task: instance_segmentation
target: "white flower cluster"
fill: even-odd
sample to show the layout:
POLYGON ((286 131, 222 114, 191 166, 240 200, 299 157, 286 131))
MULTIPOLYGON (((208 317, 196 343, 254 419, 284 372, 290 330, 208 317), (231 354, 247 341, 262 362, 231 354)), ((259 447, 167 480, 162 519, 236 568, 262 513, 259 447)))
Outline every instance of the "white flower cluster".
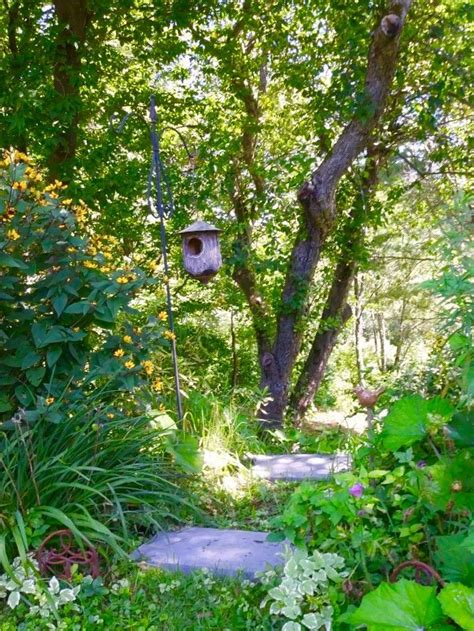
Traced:
MULTIPOLYGON (((328 631, 332 630, 333 609, 327 597, 329 582, 339 583, 348 575, 343 570, 345 560, 337 554, 314 552, 310 555, 304 550, 287 550, 283 572, 283 577, 279 585, 269 590, 268 595, 261 604, 262 608, 270 601, 270 613, 282 616, 288 620, 283 626, 282 631, 300 631, 304 628, 312 630, 324 629, 328 631)), ((275 575, 275 571, 270 571, 270 581, 275 575)))
POLYGON ((7 598, 7 604, 11 609, 15 609, 21 601, 23 595, 30 596, 24 600, 29 606, 29 615, 38 615, 46 619, 62 605, 75 601, 80 590, 80 586, 72 588, 61 588, 58 579, 54 577, 47 583, 40 578, 38 564, 34 556, 29 554, 25 563, 18 557, 12 562, 13 576, 6 574, 0 575, 0 598, 7 598))

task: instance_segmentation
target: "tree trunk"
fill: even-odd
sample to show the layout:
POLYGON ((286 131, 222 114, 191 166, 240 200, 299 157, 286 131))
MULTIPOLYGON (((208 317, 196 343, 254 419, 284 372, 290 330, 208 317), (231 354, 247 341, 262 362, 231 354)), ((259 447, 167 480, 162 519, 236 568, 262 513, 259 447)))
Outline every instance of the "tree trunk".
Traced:
POLYGON ((294 365, 301 347, 302 335, 302 320, 307 312, 309 290, 324 243, 336 220, 335 194, 340 180, 369 142, 372 133, 384 109, 395 70, 398 53, 400 35, 411 0, 390 0, 388 12, 374 32, 369 54, 365 86, 365 99, 370 105, 370 115, 362 118, 357 114, 343 131, 328 155, 313 173, 311 179, 301 187, 298 196, 302 209, 300 228, 291 255, 282 296, 282 304, 277 320, 277 332, 271 351, 266 353, 261 362, 263 373, 262 384, 268 387, 269 395, 260 408, 259 416, 264 426, 278 426, 282 424, 284 412, 288 402, 288 390, 294 365))
POLYGON ((356 360, 358 379, 360 385, 363 385, 364 381, 364 374, 365 366, 362 346, 363 336, 363 322, 362 317, 363 313, 362 300, 362 285, 359 277, 356 275, 354 283, 355 307, 355 342, 356 360))
POLYGON ((385 322, 384 318, 383 313, 378 312, 376 315, 377 322, 377 326, 379 338, 380 354, 380 368, 382 373, 386 372, 387 365, 386 358, 386 337, 385 322))
MULTIPOLYGON (((245 114, 239 155, 231 167, 231 187, 230 194, 236 217, 238 235, 234 244, 234 265, 233 276, 246 298, 250 311, 255 332, 261 371, 260 386, 266 390, 268 395, 259 410, 259 417, 264 427, 281 425, 288 402, 290 383, 294 366, 301 348, 303 328, 302 321, 307 314, 309 291, 324 243, 337 218, 335 200, 338 184, 362 151, 367 148, 374 130, 384 110, 397 63, 400 37, 411 0, 389 0, 387 12, 373 32, 369 51, 364 90, 365 107, 349 122, 328 154, 299 191, 298 198, 301 208, 300 224, 288 263, 280 307, 274 319, 259 290, 253 260, 252 226, 255 219, 255 203, 265 195, 265 184, 255 160, 255 154, 261 114, 258 97, 266 88, 265 59, 262 59, 256 96, 249 76, 242 77, 237 70, 229 75, 236 98, 242 101, 245 114), (248 178, 242 177, 244 168, 254 186, 251 194, 246 190, 248 178)), ((229 38, 239 38, 244 22, 238 19, 229 33, 229 38)), ((205 45, 214 50, 215 45, 205 41, 205 45)))
POLYGON ((290 399, 290 406, 293 422, 300 423, 320 386, 330 357, 342 329, 353 313, 348 304, 348 295, 357 265, 357 261, 364 236, 364 230, 370 211, 368 200, 376 187, 380 168, 388 153, 380 148, 376 150, 370 145, 364 171, 365 174, 353 203, 350 214, 345 224, 340 238, 341 252, 334 274, 332 284, 322 313, 317 332, 290 399))
MULTIPOLYGON (((293 421, 297 423, 301 422, 319 387, 324 376, 328 361, 337 341, 339 334, 352 313, 351 309, 347 303, 348 295, 356 264, 354 249, 359 242, 362 231, 359 226, 360 233, 353 240, 348 242, 347 249, 343 254, 335 269, 333 280, 321 317, 316 335, 292 393, 289 405, 293 421)), ((347 223, 344 233, 343 240, 353 228, 356 211, 347 223)))
POLYGON ((88 9, 88 0, 54 0, 54 6, 59 24, 59 29, 55 44, 55 59, 53 73, 53 83, 56 94, 56 111, 60 113, 61 118, 56 118, 52 120, 53 129, 58 129, 55 144, 48 158, 49 173, 52 179, 60 178, 65 181, 69 180, 71 176, 72 161, 76 154, 78 124, 81 110, 80 95, 80 78, 81 61, 85 47, 87 28, 90 21, 91 15, 88 9))
POLYGON ((231 313, 230 327, 231 341, 232 362, 231 385, 232 390, 237 386, 238 378, 238 361, 237 348, 236 337, 235 324, 234 311, 232 308, 231 313))

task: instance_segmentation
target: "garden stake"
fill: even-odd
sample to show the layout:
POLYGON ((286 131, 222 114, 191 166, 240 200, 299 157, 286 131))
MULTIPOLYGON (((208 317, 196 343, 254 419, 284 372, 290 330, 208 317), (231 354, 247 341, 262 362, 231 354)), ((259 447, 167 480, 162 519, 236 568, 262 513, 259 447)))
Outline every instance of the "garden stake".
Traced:
MULTIPOLYGON (((158 136, 156 129, 157 119, 154 94, 150 99, 150 132, 153 155, 153 167, 155 179, 156 196, 155 201, 155 207, 159 217, 160 223, 160 229, 161 247, 165 277, 167 308, 169 329, 172 334, 171 339, 171 344, 173 367, 175 390, 177 412, 178 420, 181 422, 183 418, 182 403, 181 396, 177 353, 171 293, 169 283, 169 270, 167 254, 167 243, 165 225, 164 221, 165 209, 163 198, 162 180, 163 166, 161 161, 158 136)), ((167 190, 169 196, 172 194, 168 185, 167 190)), ((172 197, 170 202, 172 206, 172 197)))

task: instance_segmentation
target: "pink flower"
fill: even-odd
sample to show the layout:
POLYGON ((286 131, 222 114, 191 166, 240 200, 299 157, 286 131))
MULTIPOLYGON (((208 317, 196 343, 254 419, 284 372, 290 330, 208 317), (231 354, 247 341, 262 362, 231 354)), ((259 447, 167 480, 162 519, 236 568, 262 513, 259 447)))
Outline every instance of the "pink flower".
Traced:
POLYGON ((364 486, 359 482, 358 482, 352 486, 349 490, 349 494, 353 496, 354 497, 358 498, 362 497, 362 496, 364 492, 364 486))

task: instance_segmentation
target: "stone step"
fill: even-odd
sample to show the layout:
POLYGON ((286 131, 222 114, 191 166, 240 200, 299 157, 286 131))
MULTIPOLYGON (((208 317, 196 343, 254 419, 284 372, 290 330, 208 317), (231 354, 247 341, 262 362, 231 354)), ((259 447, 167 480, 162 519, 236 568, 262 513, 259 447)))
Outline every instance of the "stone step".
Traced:
POLYGON ((157 534, 151 541, 142 545, 132 553, 132 559, 145 562, 149 565, 170 570, 179 570, 186 573, 205 568, 217 575, 227 576, 240 575, 250 579, 254 578, 256 573, 263 571, 270 566, 283 565, 282 554, 286 545, 281 543, 271 543, 266 540, 268 533, 251 531, 195 527, 190 527, 178 531, 157 534))
POLYGON ((253 464, 252 471, 255 476, 272 481, 277 481, 324 480, 329 478, 335 473, 349 470, 351 466, 351 461, 350 454, 293 454, 271 455, 256 455, 252 456, 252 460, 253 464))

